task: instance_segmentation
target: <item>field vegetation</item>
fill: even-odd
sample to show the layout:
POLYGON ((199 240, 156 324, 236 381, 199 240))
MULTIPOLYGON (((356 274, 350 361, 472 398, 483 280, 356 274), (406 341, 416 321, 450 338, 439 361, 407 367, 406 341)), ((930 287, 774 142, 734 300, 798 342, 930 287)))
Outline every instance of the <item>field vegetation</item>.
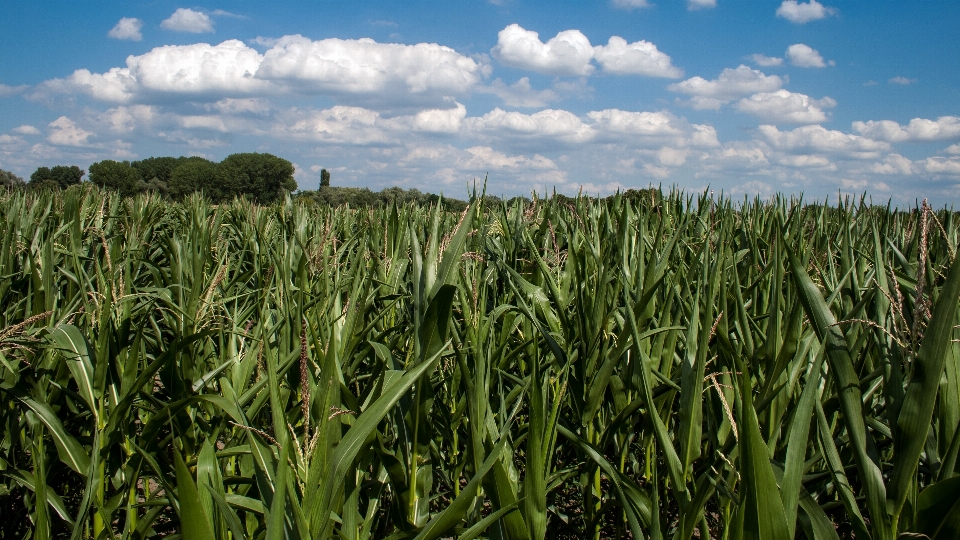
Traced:
POLYGON ((940 540, 960 538, 960 385, 958 215, 923 205, 908 211, 848 202, 836 207, 782 198, 740 201, 648 191, 606 198, 493 201, 476 194, 462 211, 447 211, 442 200, 337 208, 303 198, 263 206, 241 199, 214 206, 195 193, 176 204, 150 193, 124 198, 84 184, 59 192, 14 191, 0 195, 0 527, 4 538, 350 539, 551 538, 898 539, 904 532, 940 540))

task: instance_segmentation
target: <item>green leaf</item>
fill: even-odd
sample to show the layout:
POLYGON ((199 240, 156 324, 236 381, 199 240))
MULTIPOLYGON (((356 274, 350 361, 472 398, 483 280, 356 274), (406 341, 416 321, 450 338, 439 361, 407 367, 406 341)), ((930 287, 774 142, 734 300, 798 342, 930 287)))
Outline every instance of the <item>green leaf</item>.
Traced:
POLYGON ((756 414, 753 405, 750 375, 745 364, 737 359, 738 368, 742 373, 739 386, 741 395, 740 422, 741 426, 740 443, 741 504, 737 510, 742 516, 742 538, 746 540, 790 540, 790 536, 782 503, 766 444, 761 434, 756 414))
POLYGON ((37 401, 18 388, 7 390, 31 410, 49 430, 56 446, 61 460, 70 468, 85 478, 89 472, 90 462, 89 453, 74 437, 67 433, 59 419, 47 403, 37 401))
POLYGON ((381 396, 366 410, 362 412, 337 446, 331 458, 326 481, 321 488, 321 495, 310 512, 310 524, 313 539, 323 539, 328 537, 332 524, 329 518, 335 496, 342 488, 345 476, 351 468, 355 459, 362 449, 366 440, 373 432, 383 418, 409 389, 415 383, 436 364, 442 353, 442 349, 431 358, 407 371, 392 385, 384 390, 381 396))
POLYGON ((204 512, 197 487, 191 475, 178 451, 174 450, 174 457, 177 482, 177 499, 179 503, 179 512, 181 524, 181 532, 183 540, 214 540, 214 534, 210 524, 212 519, 204 512))
POLYGON ((960 292, 960 260, 955 259, 934 307, 929 324, 924 332, 923 341, 912 365, 912 373, 901 408, 894 434, 895 455, 893 471, 890 482, 892 497, 895 502, 894 519, 898 517, 916 480, 916 470, 930 427, 948 348, 951 344, 960 292))
POLYGON ((78 391, 96 418, 98 414, 96 403, 96 394, 93 381, 94 371, 88 352, 88 345, 85 338, 76 326, 66 324, 58 326, 49 336, 56 345, 67 361, 67 365, 78 387, 78 391))
POLYGON ((936 483, 923 490, 917 498, 917 524, 915 532, 926 535, 930 540, 955 540, 960 538, 960 475, 936 483))
POLYGON ((887 513, 886 491, 881 472, 876 462, 876 449, 872 438, 866 429, 860 384, 845 338, 822 295, 795 254, 788 249, 791 272, 805 310, 825 350, 830 368, 833 374, 844 422, 847 428, 854 457, 860 478, 865 488, 872 531, 875 540, 891 540, 891 516, 887 513))

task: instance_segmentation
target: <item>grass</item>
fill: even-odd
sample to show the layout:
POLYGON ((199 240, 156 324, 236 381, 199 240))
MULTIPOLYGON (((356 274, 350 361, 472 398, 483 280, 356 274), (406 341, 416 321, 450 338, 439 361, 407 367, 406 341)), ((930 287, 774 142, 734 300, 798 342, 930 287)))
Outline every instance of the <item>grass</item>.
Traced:
POLYGON ((147 195, 124 199, 83 186, 60 193, 0 194, 0 505, 4 538, 344 538, 530 538, 890 539, 909 532, 940 540, 960 537, 960 337, 957 333, 960 265, 954 263, 960 226, 955 213, 926 206, 905 211, 848 202, 836 208, 783 198, 739 202, 683 195, 494 202, 479 197, 461 214, 437 206, 393 205, 355 210, 290 202, 264 207, 240 201, 214 207, 197 196, 176 205, 147 195))

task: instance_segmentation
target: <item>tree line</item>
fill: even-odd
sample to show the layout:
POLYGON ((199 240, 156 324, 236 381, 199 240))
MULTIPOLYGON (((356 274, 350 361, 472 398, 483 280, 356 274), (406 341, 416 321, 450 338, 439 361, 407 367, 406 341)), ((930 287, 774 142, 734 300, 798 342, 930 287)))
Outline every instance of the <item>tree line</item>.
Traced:
MULTIPOLYGON (((218 163, 201 157, 153 157, 137 161, 103 160, 90 165, 88 180, 102 189, 116 191, 125 196, 153 192, 174 200, 180 200, 193 193, 200 192, 211 201, 217 203, 231 200, 236 197, 246 197, 262 204, 272 203, 297 189, 293 164, 287 160, 268 153, 237 153, 229 156, 218 163)), ((28 182, 8 171, 0 171, 0 187, 8 189, 64 189, 80 183, 86 172, 78 167, 58 165, 53 167, 39 167, 31 176, 28 182)))

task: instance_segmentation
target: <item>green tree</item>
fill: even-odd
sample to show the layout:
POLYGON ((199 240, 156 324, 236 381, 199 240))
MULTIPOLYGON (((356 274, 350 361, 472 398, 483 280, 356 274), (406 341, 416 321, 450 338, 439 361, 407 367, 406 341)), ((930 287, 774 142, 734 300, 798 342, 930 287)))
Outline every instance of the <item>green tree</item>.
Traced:
POLYGON ((267 153, 240 153, 230 155, 219 164, 215 183, 207 193, 214 201, 225 201, 237 196, 247 196, 260 204, 268 204, 279 200, 284 194, 298 189, 293 177, 294 167, 289 161, 267 153))
POLYGON ((174 170, 180 165, 190 158, 181 157, 177 158, 171 157, 151 157, 146 159, 135 161, 130 164, 132 168, 136 169, 141 179, 149 185, 154 179, 167 185, 174 170))
POLYGON ((136 170, 130 166, 129 162, 120 162, 112 160, 104 160, 90 165, 90 181, 101 188, 118 191, 121 195, 128 196, 136 194, 139 190, 138 182, 140 182, 140 177, 136 170))
POLYGON ((31 175, 29 186, 34 189, 65 189, 72 185, 75 185, 80 183, 85 171, 76 166, 66 166, 58 165, 51 168, 45 167, 40 167, 31 175))
POLYGON ((322 188, 330 186, 330 173, 325 169, 321 169, 321 174, 320 187, 322 188))
POLYGON ((194 192, 201 191, 209 195, 217 176, 217 164, 204 158, 198 157, 180 158, 177 167, 172 171, 166 184, 169 196, 176 200, 179 200, 194 192))
POLYGON ((24 179, 9 171, 0 169, 0 189, 10 190, 22 188, 25 184, 24 179))

